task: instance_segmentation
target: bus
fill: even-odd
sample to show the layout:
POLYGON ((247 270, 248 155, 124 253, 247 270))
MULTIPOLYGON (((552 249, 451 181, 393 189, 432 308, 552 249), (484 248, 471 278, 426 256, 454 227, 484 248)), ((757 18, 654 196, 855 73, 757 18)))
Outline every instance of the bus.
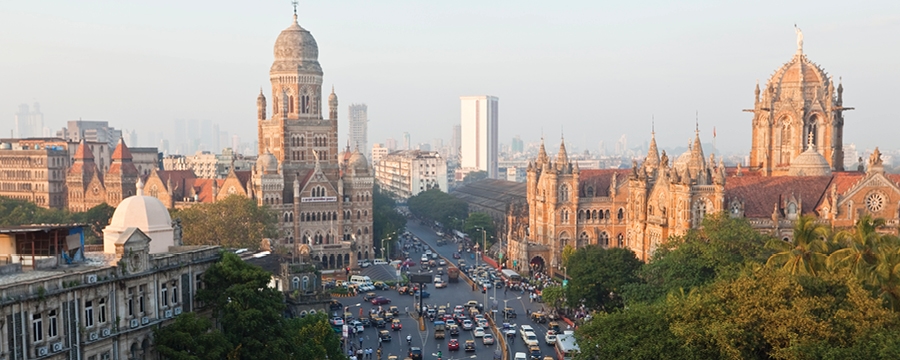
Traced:
POLYGON ((562 334, 558 334, 555 348, 558 360, 570 360, 575 358, 576 354, 580 352, 580 348, 578 346, 574 335, 574 331, 566 331, 562 334))
POLYGON ((517 273, 514 271, 510 269, 506 269, 502 270, 502 275, 512 283, 519 283, 522 281, 522 277, 517 273))

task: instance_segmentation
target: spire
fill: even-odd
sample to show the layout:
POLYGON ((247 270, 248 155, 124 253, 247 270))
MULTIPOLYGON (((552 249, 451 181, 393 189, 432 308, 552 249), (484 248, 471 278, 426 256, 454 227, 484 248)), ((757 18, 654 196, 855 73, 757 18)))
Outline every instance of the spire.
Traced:
POLYGON ((544 141, 543 137, 542 136, 537 162, 538 160, 539 168, 548 162, 548 156, 545 148, 544 141))
POLYGON ((83 136, 79 143, 78 149, 74 155, 74 160, 93 160, 94 158, 92 152, 88 150, 86 143, 83 136))
POLYGON ((566 150, 564 138, 562 138, 560 146, 559 151, 557 155, 557 163, 561 166, 566 166, 568 163, 567 152, 566 150))
POLYGON ((293 8, 293 15, 294 23, 297 23, 298 21, 298 17, 297 10, 298 2, 297 0, 293 0, 292 2, 293 8))
POLYGON ((143 196, 143 192, 144 184, 140 176, 136 185, 136 195, 139 196, 143 196))
POLYGON ((644 163, 646 166, 650 166, 653 170, 659 165, 660 159, 656 141, 655 140, 655 121, 652 116, 651 134, 651 138, 647 155, 644 163))
POLYGON ((803 36, 802 32, 800 28, 799 29, 795 23, 794 26, 797 37, 796 42, 797 40, 797 54, 798 56, 802 55, 803 51, 803 36))
POLYGON ((112 160, 133 160, 132 154, 131 154, 122 137, 120 137, 117 144, 115 149, 111 157, 112 160))

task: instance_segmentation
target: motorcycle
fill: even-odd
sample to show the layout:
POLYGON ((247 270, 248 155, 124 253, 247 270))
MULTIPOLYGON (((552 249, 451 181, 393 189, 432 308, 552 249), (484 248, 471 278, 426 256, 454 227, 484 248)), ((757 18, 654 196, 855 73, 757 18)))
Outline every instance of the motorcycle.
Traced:
POLYGON ((408 335, 406 338, 408 345, 411 345, 411 335, 408 335))

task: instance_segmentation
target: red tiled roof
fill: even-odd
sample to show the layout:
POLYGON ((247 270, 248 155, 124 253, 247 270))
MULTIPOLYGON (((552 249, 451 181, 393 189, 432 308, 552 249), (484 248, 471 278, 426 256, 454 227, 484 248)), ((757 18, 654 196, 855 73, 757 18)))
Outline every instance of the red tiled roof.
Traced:
POLYGON ((196 178, 196 175, 190 170, 159 170, 157 173, 163 184, 167 184, 170 179, 172 184, 175 189, 166 189, 171 191, 178 197, 185 195, 184 190, 188 185, 186 180, 196 178))
POLYGON ((93 161, 94 157, 91 150, 90 152, 83 140, 79 144, 79 145, 74 155, 74 160, 87 160, 89 159, 93 161))
POLYGON ((132 155, 128 148, 125 144, 122 138, 120 138, 117 144, 116 148, 111 156, 111 160, 122 160, 126 159, 130 160, 133 159, 132 155))
POLYGON ((245 188, 245 189, 249 186, 252 175, 252 171, 234 171, 234 172, 238 179, 245 188))
POLYGON ((619 185, 626 182, 631 170, 629 169, 586 169, 584 170, 580 170, 579 179, 580 187, 579 192, 581 196, 585 196, 587 187, 591 185, 594 189, 595 196, 609 196, 609 188, 611 183, 612 175, 617 173, 617 181, 619 185))
POLYGON ((214 201, 213 186, 214 180, 217 184, 220 190, 225 180, 222 179, 193 178, 188 181, 189 185, 193 190, 193 194, 189 195, 198 194, 197 201, 203 203, 210 203, 214 201))
POLYGON ((783 200, 795 196, 802 204, 802 213, 807 214, 812 212, 826 194, 834 178, 840 177, 840 175, 826 176, 790 177, 786 176, 774 177, 750 176, 732 177, 727 178, 725 185, 726 206, 731 199, 738 199, 744 202, 744 213, 746 218, 770 218, 776 202, 779 208, 783 207, 783 200))

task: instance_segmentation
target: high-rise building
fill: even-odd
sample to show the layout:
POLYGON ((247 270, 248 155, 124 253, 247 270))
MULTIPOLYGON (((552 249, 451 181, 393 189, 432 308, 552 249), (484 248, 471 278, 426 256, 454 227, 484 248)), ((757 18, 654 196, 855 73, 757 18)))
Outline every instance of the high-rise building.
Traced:
POLYGON ((450 157, 448 161, 453 164, 457 166, 460 153, 461 139, 461 125, 454 125, 452 131, 450 143, 450 157))
POLYGON ((382 144, 377 143, 373 145, 372 152, 372 164, 373 166, 379 162, 382 158, 386 156, 389 152, 388 148, 382 146, 382 144))
POLYGON ((409 133, 408 132, 404 132, 403 135, 403 150, 411 150, 411 138, 409 133))
POLYGON ((67 122, 67 126, 57 133, 57 136, 65 139, 71 142, 80 142, 82 139, 89 143, 105 143, 114 148, 120 138, 123 138, 123 131, 110 127, 108 121, 92 121, 74 120, 67 122))
POLYGON ((524 151, 524 143, 520 136, 518 135, 512 139, 510 150, 513 153, 523 153, 524 151))
POLYGON ((349 113, 348 117, 349 121, 349 129, 348 140, 349 138, 351 148, 358 148, 362 151, 368 150, 367 135, 367 124, 368 120, 367 115, 367 104, 351 104, 349 107, 349 113))
POLYGON ((385 143, 385 147, 390 151, 398 150, 397 149, 397 143, 396 139, 392 138, 388 138, 385 143))
POLYGON ((494 179, 498 178, 498 97, 483 95, 481 96, 466 96, 460 97, 461 103, 461 168, 465 171, 487 171, 488 177, 494 179))
POLYGON ((422 192, 434 188, 447 192, 447 185, 446 161, 436 152, 413 150, 403 150, 389 154, 380 160, 375 166, 375 179, 381 188, 393 194, 396 199, 405 200, 422 192))
POLYGON ((34 103, 32 108, 30 110, 28 104, 21 104, 15 118, 15 137, 21 138, 34 137, 41 137, 44 133, 43 114, 41 113, 39 103, 34 103))

